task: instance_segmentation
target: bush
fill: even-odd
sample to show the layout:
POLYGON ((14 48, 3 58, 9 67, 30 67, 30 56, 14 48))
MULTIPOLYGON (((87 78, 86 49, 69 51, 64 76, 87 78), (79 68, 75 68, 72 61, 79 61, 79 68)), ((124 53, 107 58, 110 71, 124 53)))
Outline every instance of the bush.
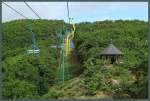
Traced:
POLYGON ((37 98, 38 96, 38 94, 36 86, 30 83, 25 81, 15 80, 9 80, 11 81, 3 82, 3 86, 2 93, 4 95, 2 95, 4 99, 17 99, 15 98, 20 99, 30 99, 37 98))

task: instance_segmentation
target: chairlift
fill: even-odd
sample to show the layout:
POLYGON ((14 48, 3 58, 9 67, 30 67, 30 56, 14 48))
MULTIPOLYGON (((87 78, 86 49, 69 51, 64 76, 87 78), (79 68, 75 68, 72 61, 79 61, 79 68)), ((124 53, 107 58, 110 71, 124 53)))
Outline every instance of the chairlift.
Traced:
POLYGON ((74 44, 72 40, 70 42, 70 48, 74 49, 72 48, 74 48, 74 44))
POLYGON ((27 51, 28 54, 38 54, 40 51, 39 47, 38 49, 36 45, 32 45, 32 48, 28 50, 27 51))
POLYGON ((54 48, 64 48, 64 46, 62 45, 56 46, 58 45, 52 45, 49 47, 54 48))
POLYGON ((32 34, 32 44, 31 49, 27 50, 27 53, 30 54, 37 54, 41 51, 40 50, 36 45, 36 42, 35 33, 33 33, 32 28, 32 22, 31 22, 29 27, 30 31, 32 34))
POLYGON ((29 54, 33 54, 31 53, 35 54, 40 52, 40 50, 27 50, 28 55, 29 54))

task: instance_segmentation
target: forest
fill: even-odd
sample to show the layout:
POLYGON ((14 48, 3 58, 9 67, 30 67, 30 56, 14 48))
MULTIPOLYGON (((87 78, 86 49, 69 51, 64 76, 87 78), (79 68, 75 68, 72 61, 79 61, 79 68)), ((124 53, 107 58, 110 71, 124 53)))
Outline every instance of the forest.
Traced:
POLYGON ((33 20, 32 23, 33 31, 36 35, 36 43, 40 50, 40 54, 27 54, 26 51, 31 47, 32 41, 32 35, 29 29, 29 22, 28 18, 23 20, 16 20, 8 22, 2 23, 2 89, 2 98, 5 99, 103 99, 147 99, 148 97, 148 44, 147 40, 148 36, 148 22, 137 20, 114 20, 116 21, 109 20, 90 22, 86 22, 76 23, 76 30, 74 40, 73 38, 74 47, 69 56, 65 58, 65 81, 63 85, 58 77, 58 70, 60 63, 60 49, 50 47, 53 45, 60 45, 60 35, 61 31, 65 29, 68 24, 61 20, 33 20), (116 47, 122 51, 123 55, 120 60, 122 62, 117 64, 117 63, 110 65, 110 61, 106 61, 105 65, 103 60, 99 58, 100 52, 110 44, 110 39, 116 47))

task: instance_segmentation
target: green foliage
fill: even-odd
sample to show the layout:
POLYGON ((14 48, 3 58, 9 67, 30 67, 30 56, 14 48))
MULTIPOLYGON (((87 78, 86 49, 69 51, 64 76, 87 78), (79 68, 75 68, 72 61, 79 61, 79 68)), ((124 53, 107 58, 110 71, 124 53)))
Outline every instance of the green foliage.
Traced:
MULTIPOLYGON (((84 88, 84 93, 81 93, 82 96, 96 96, 97 91, 102 91, 105 93, 109 93, 112 97, 116 99, 121 98, 147 98, 148 91, 147 90, 147 66, 148 54, 147 52, 148 48, 147 37, 148 29, 147 22, 135 20, 131 21, 127 20, 125 21, 121 20, 111 21, 107 20, 105 21, 99 21, 91 23, 87 22, 76 24, 77 28, 74 40, 75 50, 79 59, 81 66, 79 70, 83 70, 82 75, 84 88), (113 66, 108 68, 109 61, 105 62, 99 58, 100 52, 110 43, 110 39, 112 39, 112 43, 124 53, 124 54, 121 60, 124 63, 117 64, 113 64, 113 66), (139 79, 132 79, 132 76, 134 76, 139 79)), ((62 20, 33 20, 33 32, 36 33, 36 39, 37 44, 40 49, 40 54, 36 55, 32 55, 26 54, 26 50, 30 48, 32 43, 31 39, 32 35, 29 29, 29 20, 17 20, 2 24, 3 30, 3 44, 2 42, 3 47, 2 51, 3 55, 2 60, 3 66, 2 70, 3 74, 3 88, 2 90, 3 98, 9 99, 34 98, 58 98, 65 97, 65 94, 59 92, 57 86, 56 88, 52 87, 57 84, 57 72, 59 65, 60 56, 59 49, 55 49, 50 47, 52 45, 60 45, 60 40, 59 35, 65 24, 62 20)), ((64 72, 69 74, 67 80, 74 77, 70 73, 75 73, 72 68, 76 68, 75 66, 73 67, 71 63, 71 59, 67 58, 65 64, 65 68, 69 70, 64 72)), ((75 94, 70 91, 69 95, 73 97, 75 94)), ((68 87, 75 89, 72 85, 68 87)), ((76 87, 81 87, 76 84, 75 83, 76 87)), ((63 86, 67 87, 67 83, 63 86)), ((70 84, 74 83, 73 80, 70 84)))
POLYGON ((29 99, 38 98, 38 94, 36 86, 34 86, 34 85, 30 83, 25 81, 15 80, 11 80, 9 81, 3 82, 3 92, 2 90, 3 98, 6 99, 17 99, 15 98, 20 99, 29 99))
MULTIPOLYGON (((33 32, 36 33, 36 41, 38 46, 41 50, 40 49, 40 54, 36 55, 28 54, 25 52, 31 47, 32 41, 31 42, 32 35, 29 29, 29 21, 27 20, 15 20, 17 21, 8 22, 3 24, 3 58, 2 56, 3 62, 3 82, 8 84, 8 86, 10 82, 10 85, 13 80, 18 80, 22 81, 22 80, 27 83, 31 84, 36 87, 35 90, 37 91, 37 95, 40 96, 48 92, 49 87, 54 85, 56 82, 56 75, 57 69, 59 65, 59 49, 53 49, 49 47, 52 45, 59 45, 59 31, 61 31, 62 24, 65 22, 61 21, 35 20, 33 22, 33 32)), ((20 92, 20 95, 15 96, 15 92, 11 94, 11 98, 23 98, 23 96, 21 96, 21 90, 18 90, 18 95, 20 92)), ((7 86, 3 86, 4 92, 8 92, 11 91, 5 88, 7 86)), ((17 86, 15 82, 12 86, 11 84, 10 87, 17 86)), ((28 98, 32 98, 32 94, 31 96, 25 96, 28 98)), ((8 97, 7 94, 5 94, 4 97, 8 97)), ((18 86, 18 89, 21 89, 20 86, 18 86)))
MULTIPOLYGON (((143 65, 148 63, 142 61, 148 58, 147 52, 148 48, 147 39, 148 27, 146 22, 136 20, 132 21, 127 20, 125 21, 120 20, 114 21, 116 22, 105 20, 107 21, 99 21, 91 23, 82 23, 78 24, 76 35, 74 40, 76 49, 82 61, 84 69, 85 83, 86 88, 87 86, 87 93, 93 95, 99 89, 106 92, 111 92, 113 97, 116 98, 138 98, 146 98, 147 94, 146 86, 147 76, 147 69, 148 65, 143 65), (98 58, 101 51, 106 47, 107 47, 110 42, 110 39, 112 39, 112 43, 120 49, 123 53, 124 54, 122 58, 123 63, 121 64, 115 64, 110 68, 106 68, 108 67, 104 65, 103 61, 102 60, 100 64, 96 64, 95 62, 98 58), (132 75, 136 75, 136 77, 139 70, 141 72, 141 76, 138 78, 141 78, 141 81, 136 81, 132 79, 132 75), (118 86, 116 83, 115 85, 107 83, 107 82, 111 80, 117 81, 119 82, 118 86), (141 87, 134 85, 135 81, 138 85, 141 85, 141 87), (140 93, 144 91, 145 88, 146 92, 142 94, 140 93), (144 69, 139 69, 139 68, 143 68, 144 69)), ((109 64, 108 61, 105 64, 109 64)))
POLYGON ((52 98, 50 99, 55 99, 61 96, 61 95, 58 90, 57 92, 55 89, 50 89, 48 93, 42 96, 43 99, 52 98))

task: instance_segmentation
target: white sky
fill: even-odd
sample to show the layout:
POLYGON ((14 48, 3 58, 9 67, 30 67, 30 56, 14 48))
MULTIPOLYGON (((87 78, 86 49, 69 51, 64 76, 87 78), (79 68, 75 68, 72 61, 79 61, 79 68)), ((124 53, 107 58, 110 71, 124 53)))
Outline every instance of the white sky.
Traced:
MULTIPOLYGON (((70 12, 70 16, 74 18, 74 22, 90 21, 92 21, 90 22, 99 20, 114 19, 112 20, 119 19, 136 19, 148 21, 148 3, 146 2, 69 2, 70 12)), ((66 8, 67 3, 65 2, 26 2, 44 19, 64 19, 66 22, 67 20, 67 6, 66 8)), ((14 8, 18 11, 22 13, 26 16, 33 19, 37 19, 38 17, 34 15, 34 13, 23 3, 25 2, 4 2, 6 3, 14 8)), ((13 11, 9 8, 6 5, 2 4, 2 22, 4 22, 18 19, 22 19, 24 17, 22 17, 15 12, 13 11)))

